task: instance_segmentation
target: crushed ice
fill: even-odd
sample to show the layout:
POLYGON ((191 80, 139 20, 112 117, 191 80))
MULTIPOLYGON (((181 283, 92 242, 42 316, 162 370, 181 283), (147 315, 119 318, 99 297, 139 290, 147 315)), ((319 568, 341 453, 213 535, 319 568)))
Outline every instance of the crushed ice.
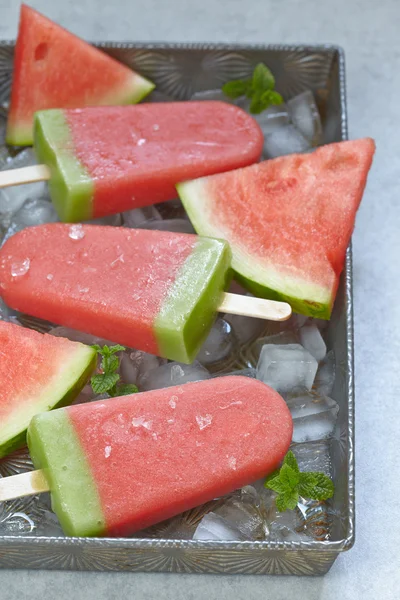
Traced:
POLYGON ((77 224, 75 225, 71 225, 69 229, 69 233, 68 234, 71 239, 75 240, 79 240, 84 238, 85 236, 85 232, 81 224, 77 224))
POLYGON ((131 422, 133 427, 142 427, 148 430, 151 430, 152 426, 152 421, 146 421, 145 417, 141 416, 142 417, 133 418, 131 422))
POLYGON ((178 399, 178 397, 176 396, 172 396, 169 401, 169 406, 173 409, 177 408, 176 407, 176 402, 178 399))
POLYGON ((207 414, 203 416, 199 415, 196 416, 196 421, 200 430, 202 430, 211 425, 212 421, 212 416, 209 414, 207 414))

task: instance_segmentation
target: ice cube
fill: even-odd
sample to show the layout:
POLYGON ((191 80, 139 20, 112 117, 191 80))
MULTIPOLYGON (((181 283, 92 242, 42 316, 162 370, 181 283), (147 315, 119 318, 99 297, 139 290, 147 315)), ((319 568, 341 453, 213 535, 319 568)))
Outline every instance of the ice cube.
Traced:
POLYGON ((248 366, 256 366, 262 349, 263 345, 271 343, 276 345, 300 343, 299 328, 303 323, 302 315, 293 314, 289 320, 281 322, 264 321, 262 333, 263 335, 244 348, 242 348, 241 355, 242 362, 248 366))
POLYGON ((327 320, 320 319, 314 318, 310 318, 310 322, 315 324, 318 328, 322 332, 326 330, 329 324, 329 321, 327 320))
POLYGON ((231 325, 236 336, 241 345, 248 343, 262 333, 265 328, 265 320, 239 315, 225 315, 224 319, 231 325))
POLYGON ((323 360, 326 355, 326 345, 318 328, 316 324, 310 323, 302 327, 299 332, 301 344, 307 350, 315 357, 318 362, 323 360))
POLYGON ((20 498, 2 503, 0 503, 0 535, 23 535, 32 533, 35 528, 35 523, 33 518, 33 514, 35 509, 35 502, 37 501, 37 497, 32 496, 27 498, 20 498))
POLYGON ((136 226, 139 228, 156 230, 163 231, 167 231, 181 233, 189 233, 193 234, 195 231, 192 225, 189 220, 185 219, 168 219, 164 220, 154 220, 146 221, 140 225, 136 226))
POLYGON ((65 537, 64 533, 57 517, 52 511, 41 503, 36 510, 37 515, 35 523, 36 527, 35 535, 40 536, 65 537))
POLYGON ((331 478, 332 474, 332 467, 329 449, 329 440, 321 440, 319 441, 313 441, 309 442, 292 444, 291 448, 297 459, 300 471, 307 471, 322 472, 331 478))
POLYGON ((139 385, 140 378, 144 376, 151 371, 166 363, 166 359, 163 359, 151 354, 136 350, 128 352, 124 352, 121 354, 120 373, 123 383, 130 384, 135 384, 139 385))
POLYGON ((301 394, 296 394, 290 395, 287 399, 287 404, 292 415, 294 428, 292 441, 298 443, 329 438, 333 433, 339 410, 339 406, 333 399, 326 396, 321 396, 304 390, 301 394))
POLYGON ((288 110, 285 104, 277 105, 272 105, 270 106, 259 114, 250 114, 250 106, 251 100, 244 96, 235 100, 235 104, 244 110, 246 110, 258 123, 265 137, 277 129, 289 124, 290 120, 288 110))
POLYGON ((145 373, 139 380, 139 387, 140 391, 145 391, 169 387, 177 385, 181 385, 188 382, 204 380, 210 378, 210 374, 198 361, 194 361, 191 365, 176 362, 172 362, 162 365, 157 368, 145 373))
POLYGON ((239 541, 245 539, 236 527, 222 517, 212 512, 210 512, 203 517, 195 531, 193 537, 194 540, 208 540, 231 541, 239 541))
POLYGON ((309 319, 310 318, 305 315, 294 313, 293 313, 290 318, 286 323, 290 324, 288 323, 290 322, 293 326, 293 328, 300 328, 304 326, 309 319))
POLYGON ((293 125, 289 124, 278 128, 266 136, 264 142, 264 156, 267 158, 273 158, 290 154, 304 152, 310 150, 310 144, 298 130, 293 125))
POLYGON ((35 199, 28 199, 23 204, 15 213, 11 218, 9 226, 4 238, 4 241, 16 233, 27 227, 39 225, 46 223, 52 223, 58 221, 58 216, 52 204, 45 199, 37 198, 35 199))
POLYGON ((284 512, 280 512, 274 507, 270 513, 268 523, 269 535, 269 539, 276 541, 299 541, 307 539, 307 537, 303 531, 304 529, 304 516, 297 506, 295 510, 289 510, 284 512))
POLYGON ((256 490, 251 486, 245 486, 238 494, 228 498, 223 502, 221 506, 215 509, 215 514, 225 520, 232 528, 240 531, 241 539, 250 540, 264 540, 268 531, 265 518, 260 508, 259 496, 256 490))
POLYGON ((295 389, 304 387, 309 390, 312 387, 318 366, 318 363, 312 355, 299 344, 294 344, 280 345, 268 344, 263 346, 257 366, 257 378, 269 385, 279 392, 285 394, 295 389))
POLYGON ((228 363, 233 364, 238 348, 238 344, 230 324, 222 318, 218 318, 215 322, 206 340, 202 346, 197 356, 197 360, 203 365, 213 371, 218 371, 222 366, 227 367, 228 363))
POLYGON ((139 208, 135 209, 122 213, 123 226, 131 228, 144 227, 151 222, 157 220, 161 221, 162 217, 154 205, 139 208))
MULTIPOLYGON (((7 188, 0 189, 0 218, 4 218, 4 214, 12 215, 21 208, 25 201, 29 199, 31 200, 38 199, 48 198, 47 186, 45 182, 38 182, 23 185, 11 186, 7 188)), ((25 149, 14 157, 8 159, 6 164, 1 168, 8 170, 9 169, 20 168, 37 164, 35 156, 31 149, 25 149)))
POLYGON ((324 359, 320 364, 314 381, 314 387, 317 392, 323 395, 330 395, 333 389, 335 378, 335 356, 333 350, 332 350, 327 353, 324 359))
POLYGON ((287 103, 292 123, 310 143, 313 147, 319 145, 322 141, 322 125, 318 109, 312 92, 308 90, 296 96, 290 100, 287 103))
POLYGON ((191 100, 194 101, 223 101, 232 104, 236 103, 234 100, 226 96, 221 89, 214 89, 212 90, 207 90, 196 92, 192 95, 191 100))

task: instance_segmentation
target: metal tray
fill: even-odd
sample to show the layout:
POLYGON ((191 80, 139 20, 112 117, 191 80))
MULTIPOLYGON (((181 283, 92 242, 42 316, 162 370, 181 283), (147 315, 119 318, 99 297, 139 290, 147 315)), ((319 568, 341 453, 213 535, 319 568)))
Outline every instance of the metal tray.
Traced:
MULTIPOLYGON (((328 348, 334 348, 336 360, 336 378, 332 395, 340 407, 339 417, 330 448, 336 492, 332 504, 334 517, 329 541, 254 542, 238 541, 225 542, 139 538, 97 539, 28 536, 0 536, 0 567, 7 568, 128 571, 249 574, 321 575, 327 572, 341 551, 350 549, 354 541, 354 429, 353 329, 351 248, 349 248, 332 319, 327 332, 328 348)), ((322 116, 325 143, 347 139, 344 54, 340 48, 333 46, 267 46, 196 44, 129 44, 111 43, 99 45, 103 50, 153 80, 157 85, 157 91, 179 100, 188 99, 193 92, 220 87, 223 82, 235 78, 248 76, 257 62, 265 62, 276 76, 277 88, 286 99, 309 88, 314 92, 322 116)), ((13 42, 0 42, 0 105, 6 106, 12 76, 13 42)))

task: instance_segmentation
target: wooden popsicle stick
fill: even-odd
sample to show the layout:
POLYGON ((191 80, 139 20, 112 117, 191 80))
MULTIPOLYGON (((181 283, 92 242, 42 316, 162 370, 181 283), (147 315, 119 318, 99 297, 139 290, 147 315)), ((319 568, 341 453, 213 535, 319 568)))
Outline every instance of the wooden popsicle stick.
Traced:
POLYGON ((0 171, 0 188, 29 183, 32 183, 49 180, 51 175, 49 168, 45 165, 34 165, 5 171, 0 171))
POLYGON ((275 301, 237 294, 225 293, 222 302, 219 307, 219 312, 246 316, 260 318, 275 321, 284 321, 290 318, 292 311, 291 306, 284 302, 275 301))
POLYGON ((0 478, 0 501, 4 501, 44 492, 49 491, 49 487, 42 470, 37 470, 18 474, 18 475, 0 478))

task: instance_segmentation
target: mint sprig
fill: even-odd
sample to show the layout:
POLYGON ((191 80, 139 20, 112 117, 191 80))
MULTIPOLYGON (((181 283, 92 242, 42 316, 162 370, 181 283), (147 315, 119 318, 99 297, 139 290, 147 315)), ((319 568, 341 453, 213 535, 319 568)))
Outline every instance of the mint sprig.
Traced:
POLYGON ((332 497, 334 493, 334 485, 330 478, 323 473, 319 472, 300 472, 298 465, 297 460, 293 452, 289 451, 285 457, 281 468, 267 477, 264 483, 265 487, 271 489, 277 493, 276 504, 278 511, 283 512, 288 509, 293 510, 295 509, 299 500, 299 496, 313 500, 324 500, 332 497))
POLYGON ((91 385, 94 393, 99 394, 107 393, 112 397, 132 394, 138 392, 138 388, 132 384, 125 384, 119 383, 120 377, 118 372, 120 361, 116 354, 125 350, 125 346, 117 345, 110 347, 106 345, 102 347, 98 345, 91 346, 101 357, 100 372, 92 376, 91 381, 91 385))
POLYGON ((259 114, 271 105, 278 105, 283 103, 283 99, 281 95, 274 90, 275 86, 275 79, 272 73, 265 64, 259 63, 255 68, 251 78, 235 80, 225 83, 222 88, 223 93, 228 97, 234 99, 245 96, 251 100, 249 109, 252 114, 259 114))

